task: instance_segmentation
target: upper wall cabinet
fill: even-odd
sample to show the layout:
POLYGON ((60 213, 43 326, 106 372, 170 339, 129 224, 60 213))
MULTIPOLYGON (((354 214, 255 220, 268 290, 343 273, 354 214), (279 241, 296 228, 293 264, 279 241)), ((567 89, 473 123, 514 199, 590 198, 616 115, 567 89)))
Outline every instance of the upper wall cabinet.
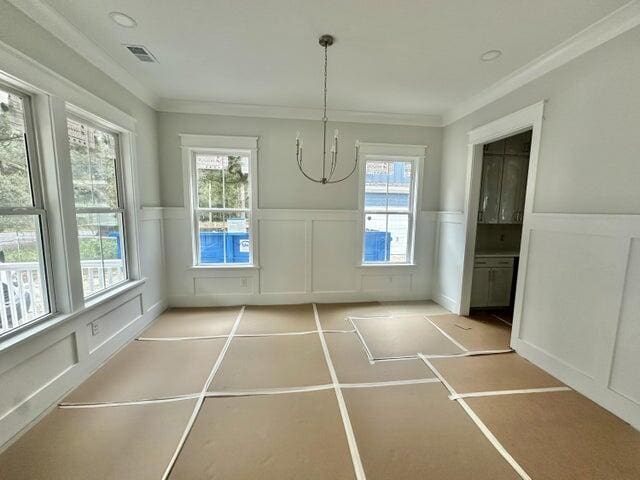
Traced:
POLYGON ((529 131, 510 138, 491 143, 484 146, 481 189, 478 217, 478 223, 495 224, 499 223, 510 224, 522 223, 524 209, 531 135, 529 131))

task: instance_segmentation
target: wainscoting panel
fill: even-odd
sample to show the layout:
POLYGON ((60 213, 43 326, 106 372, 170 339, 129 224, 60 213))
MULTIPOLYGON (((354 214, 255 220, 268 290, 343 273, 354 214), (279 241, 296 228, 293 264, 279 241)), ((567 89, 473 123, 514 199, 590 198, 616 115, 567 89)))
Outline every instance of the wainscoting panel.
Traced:
POLYGON ((356 263, 357 225, 355 221, 349 220, 312 220, 312 251, 313 255, 312 268, 313 273, 312 286, 314 293, 327 293, 356 292, 356 263))
POLYGON ((610 383, 610 388, 640 406, 640 263, 640 238, 634 238, 631 243, 628 266, 620 316, 620 322, 617 334, 610 383))
POLYGON ((307 292, 307 239, 306 222, 302 220, 271 220, 261 219, 259 223, 260 241, 259 241, 261 269, 260 278, 260 292, 264 294, 302 294, 307 292))
POLYGON ((434 258, 435 268, 433 294, 433 299, 449 310, 458 312, 460 302, 461 276, 464 253, 465 234, 464 227, 464 217, 462 212, 440 212, 437 216, 435 253, 434 258))

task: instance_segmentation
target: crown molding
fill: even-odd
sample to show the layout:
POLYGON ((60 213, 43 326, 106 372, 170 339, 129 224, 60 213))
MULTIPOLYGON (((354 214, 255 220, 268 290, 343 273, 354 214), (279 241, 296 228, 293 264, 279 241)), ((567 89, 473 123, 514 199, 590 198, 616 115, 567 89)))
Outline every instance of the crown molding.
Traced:
POLYGON ((587 52, 633 28, 640 25, 640 0, 632 0, 603 18, 543 54, 529 63, 511 73, 473 97, 447 112, 443 117, 443 126, 448 125, 491 103, 587 52))
POLYGON ((152 108, 156 108, 158 101, 158 96, 140 82, 131 74, 121 66, 109 55, 91 39, 84 34, 50 5, 42 0, 7 0, 14 6, 85 59, 110 77, 116 82, 152 108))
MULTIPOLYGON (((309 120, 316 120, 321 119, 323 114, 322 109, 318 108, 276 106, 224 103, 218 102, 198 101, 161 98, 156 109, 163 112, 233 116, 309 120)), ((399 113, 367 112, 340 110, 328 110, 327 114, 332 121, 375 124, 436 127, 442 126, 442 118, 438 115, 409 114, 399 113)))

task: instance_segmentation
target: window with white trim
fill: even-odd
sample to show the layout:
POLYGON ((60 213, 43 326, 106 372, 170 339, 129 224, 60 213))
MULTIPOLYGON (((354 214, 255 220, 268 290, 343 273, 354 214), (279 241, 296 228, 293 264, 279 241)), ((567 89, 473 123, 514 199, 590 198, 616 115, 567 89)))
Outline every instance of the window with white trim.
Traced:
POLYGON ((43 204, 39 165, 35 143, 29 96, 0 84, 0 283, 2 303, 0 307, 0 335, 13 331, 26 324, 43 317, 51 312, 50 289, 47 276, 48 268, 48 246, 46 240, 46 213, 43 204))
POLYGON ((395 157, 383 155, 365 155, 364 172, 363 226, 364 224, 362 259, 362 264, 404 264, 413 262, 413 244, 415 224, 417 181, 416 176, 418 159, 413 157, 395 157))
POLYGON ((128 279, 124 225, 125 221, 125 214, 121 156, 119 142, 119 134, 79 118, 69 117, 67 121, 69 145, 72 171, 84 296, 89 297, 109 289, 128 279))
POLYGON ((197 265, 249 265, 253 264, 252 213, 251 150, 209 150, 193 150, 192 155, 192 186, 194 214, 196 261, 197 265))

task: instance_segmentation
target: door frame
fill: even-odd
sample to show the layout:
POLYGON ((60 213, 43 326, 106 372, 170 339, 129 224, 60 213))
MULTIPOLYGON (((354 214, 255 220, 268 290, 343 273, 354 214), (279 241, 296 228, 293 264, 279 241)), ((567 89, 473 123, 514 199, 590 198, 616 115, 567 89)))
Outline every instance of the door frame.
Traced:
POLYGON ((545 101, 541 101, 506 116, 474 129, 468 132, 468 147, 467 172, 465 188, 464 233, 464 250, 460 284, 459 315, 469 314, 476 239, 477 221, 481 183, 483 152, 483 144, 503 139, 531 129, 532 135, 522 227, 522 236, 516 288, 512 334, 512 340, 518 337, 524 282, 527 264, 527 256, 529 237, 529 224, 533 210, 539 152, 545 101))

